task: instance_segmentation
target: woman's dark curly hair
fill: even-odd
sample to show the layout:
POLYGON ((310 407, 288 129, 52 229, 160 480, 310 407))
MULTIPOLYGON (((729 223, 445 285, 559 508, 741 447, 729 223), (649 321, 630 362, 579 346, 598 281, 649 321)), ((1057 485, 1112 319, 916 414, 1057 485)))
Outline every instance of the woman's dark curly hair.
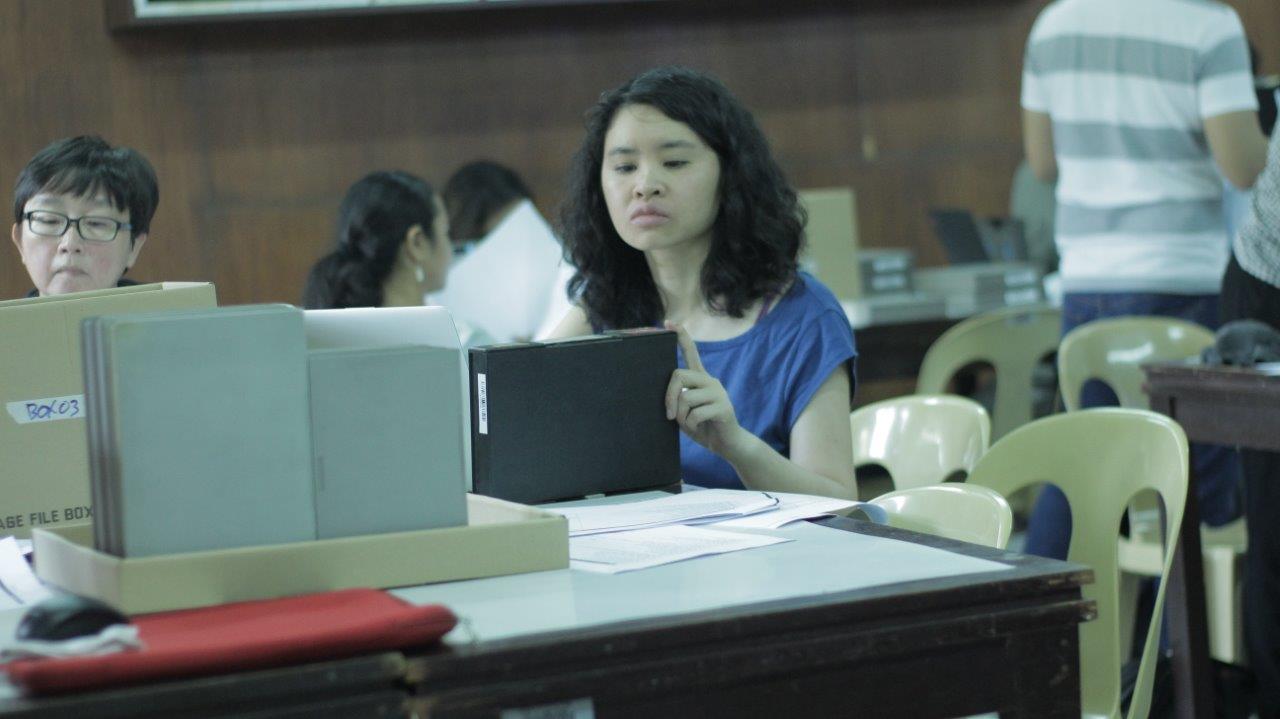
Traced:
POLYGON ((397 171, 381 171, 369 174, 351 186, 341 203, 336 228, 337 248, 318 261, 309 273, 304 291, 303 303, 307 309, 337 309, 353 307, 377 307, 383 304, 383 286, 390 275, 409 230, 418 224, 433 242, 448 242, 447 238, 431 237, 436 211, 434 190, 427 182, 409 173, 397 171))
POLYGON ((603 94, 598 104, 586 113, 586 136, 570 167, 566 198, 560 209, 560 228, 567 257, 578 270, 568 286, 570 295, 577 298, 594 327, 623 328, 655 325, 662 320, 665 311, 643 254, 625 243, 612 225, 600 182, 605 136, 618 110, 629 105, 648 105, 690 128, 718 155, 720 166, 719 209, 713 226, 711 248, 701 271, 701 289, 712 310, 740 318, 747 307, 760 298, 777 294, 795 278, 806 216, 793 190, 771 153, 766 139, 752 116, 722 83, 710 76, 687 68, 666 67, 649 70, 616 89, 603 94))

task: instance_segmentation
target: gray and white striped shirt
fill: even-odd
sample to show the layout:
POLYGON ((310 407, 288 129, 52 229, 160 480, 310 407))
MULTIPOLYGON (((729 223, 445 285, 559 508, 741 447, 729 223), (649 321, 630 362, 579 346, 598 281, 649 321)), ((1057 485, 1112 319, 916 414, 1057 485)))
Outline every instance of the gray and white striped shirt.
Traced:
POLYGON ((1155 292, 1197 294, 1217 293, 1229 244, 1222 215, 1221 180, 1215 169, 1204 132, 1204 118, 1257 107, 1242 26, 1234 10, 1215 0, 1056 0, 1041 13, 1029 37, 1024 64, 1022 107, 1051 116, 1058 169, 1056 234, 1064 289, 1068 292, 1155 292))

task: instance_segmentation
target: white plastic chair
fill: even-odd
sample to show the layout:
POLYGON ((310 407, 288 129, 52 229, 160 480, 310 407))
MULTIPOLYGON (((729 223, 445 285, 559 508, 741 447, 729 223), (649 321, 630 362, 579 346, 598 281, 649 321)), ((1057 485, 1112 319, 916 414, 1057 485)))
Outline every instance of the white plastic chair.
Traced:
MULTIPOLYGON (((1120 673, 1123 659, 1128 653, 1121 636, 1118 549, 1120 520, 1134 494, 1153 490, 1164 502, 1164 545, 1161 576, 1168 577, 1187 492, 1188 452, 1185 434, 1172 419, 1146 410, 1105 408, 1077 411, 1036 420, 996 442, 976 465, 968 481, 1006 495, 1030 485, 1048 481, 1061 488, 1070 506, 1073 525, 1067 560, 1092 567, 1095 579, 1082 593, 1097 604, 1097 619, 1080 626, 1081 706, 1087 716, 1120 717, 1120 673)), ((1151 622, 1145 641, 1128 717, 1145 719, 1149 710, 1167 582, 1160 581, 1151 622)))
POLYGON ((888 471, 895 489, 899 490, 941 483, 957 473, 967 474, 990 444, 990 421, 986 410, 977 402, 955 395, 911 395, 876 402, 853 411, 850 416, 855 467, 878 464, 888 471))
POLYGON ((884 509, 888 516, 890 526, 1001 549, 1006 547, 1012 529, 1013 521, 1011 508, 1003 496, 994 490, 979 485, 950 483, 918 487, 892 492, 873 499, 871 503, 884 509))

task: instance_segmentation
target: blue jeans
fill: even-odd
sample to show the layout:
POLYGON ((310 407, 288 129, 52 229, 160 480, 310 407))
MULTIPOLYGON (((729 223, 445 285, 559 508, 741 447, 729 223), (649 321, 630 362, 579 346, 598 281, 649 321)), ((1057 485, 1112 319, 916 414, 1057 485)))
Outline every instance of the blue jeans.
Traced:
MULTIPOLYGON (((1184 295, 1149 293, 1069 293, 1064 296, 1062 334, 1095 319, 1137 315, 1174 317, 1189 320, 1210 328, 1218 328, 1219 320, 1218 295, 1184 295)), ((1195 443, 1190 446, 1190 457, 1202 521, 1212 526, 1220 526, 1240 516, 1242 509, 1240 495, 1241 472, 1238 453, 1232 448, 1195 443)), ((1029 519, 1025 548, 1026 553, 1058 559, 1066 559, 1071 533, 1070 511, 1064 494, 1056 487, 1049 485, 1040 494, 1029 519)), ((1081 389, 1081 407, 1115 406, 1119 402, 1111 387, 1092 379, 1081 389)))

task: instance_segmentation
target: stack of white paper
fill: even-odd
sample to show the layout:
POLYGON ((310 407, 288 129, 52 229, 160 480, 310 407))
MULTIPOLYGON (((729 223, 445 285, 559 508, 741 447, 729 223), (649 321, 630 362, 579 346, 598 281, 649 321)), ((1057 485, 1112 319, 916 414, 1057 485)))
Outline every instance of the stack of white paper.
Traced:
POLYGON ((37 603, 51 596, 51 592, 35 575, 24 556, 19 545, 12 536, 0 539, 0 583, 4 591, 0 593, 0 609, 37 603))
POLYGON ((778 504, 772 510, 749 516, 722 520, 715 522, 716 526, 732 528, 748 528, 775 529, 796 521, 832 516, 854 507, 862 508, 872 519, 879 521, 876 507, 867 503, 803 494, 770 492, 770 495, 778 500, 778 504))
POLYGON ((498 342, 530 339, 548 324, 557 321, 567 310, 567 300, 558 301, 565 293, 564 284, 573 273, 562 269, 562 248, 553 231, 531 202, 523 201, 471 251, 451 266, 444 289, 426 298, 428 304, 444 305, 455 316, 484 331, 498 342), (549 317, 549 312, 559 315, 554 320, 549 317))
POLYGON ((743 517, 773 509, 779 504, 779 500, 767 493, 735 490, 706 490, 673 495, 657 499, 614 505, 557 508, 553 506, 545 508, 568 518, 570 536, 624 531, 676 524, 703 523, 743 517))
POLYGON ((573 569, 611 574, 662 565, 696 557, 733 552, 791 541, 786 538, 680 526, 664 526, 623 532, 601 533, 571 538, 569 543, 570 565, 573 569))

